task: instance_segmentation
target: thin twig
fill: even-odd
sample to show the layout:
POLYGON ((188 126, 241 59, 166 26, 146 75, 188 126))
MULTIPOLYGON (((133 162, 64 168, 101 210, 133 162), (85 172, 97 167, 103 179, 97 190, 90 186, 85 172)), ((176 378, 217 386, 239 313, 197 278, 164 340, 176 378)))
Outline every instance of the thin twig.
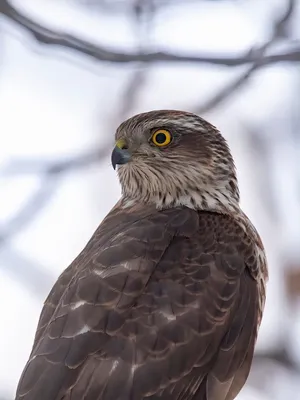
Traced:
POLYGON ((39 187, 30 197, 21 208, 0 230, 0 247, 34 220, 55 193, 57 186, 57 181, 63 174, 80 168, 87 167, 100 162, 108 153, 108 147, 104 147, 101 151, 97 150, 81 155, 73 157, 67 160, 63 160, 52 162, 47 162, 39 160, 16 160, 10 163, 2 170, 1 175, 7 177, 16 174, 37 174, 41 175, 41 182, 39 187))
MULTIPOLYGON (((184 54, 178 54, 167 51, 148 52, 135 52, 115 51, 104 46, 96 45, 72 35, 62 32, 52 30, 43 26, 32 19, 25 15, 6 0, 1 0, 0 7, 0 13, 6 16, 9 20, 13 21, 30 32, 39 43, 47 45, 68 48, 94 59, 98 61, 114 63, 175 63, 192 63, 216 65, 230 67, 234 67, 248 64, 252 64, 257 61, 257 56, 255 52, 249 51, 238 56, 224 56, 224 57, 206 54, 198 55, 184 54)), ((300 62, 300 48, 295 48, 278 53, 264 56, 263 60, 260 59, 260 63, 265 66, 267 65, 285 62, 300 62)))
MULTIPOLYGON (((14 235, 16 235, 30 223, 32 223, 41 211, 53 196, 57 187, 57 179, 51 179, 48 175, 47 180, 44 178, 41 183, 39 187, 30 197, 15 215, 1 228, 0 233, 0 247, 7 243, 14 235)), ((58 178, 58 175, 55 176, 58 178)))
POLYGON ((0 172, 0 176, 8 176, 24 174, 34 174, 57 175, 62 173, 66 173, 72 170, 86 168, 90 166, 101 162, 104 158, 108 156, 113 147, 113 142, 104 146, 100 149, 92 150, 83 154, 76 155, 66 159, 58 160, 45 161, 45 159, 13 159, 4 165, 0 172))
MULTIPOLYGON (((134 109, 139 94, 147 78, 149 68, 149 65, 144 65, 143 63, 139 63, 136 69, 134 70, 129 79, 121 97, 121 104, 119 116, 120 123, 127 118, 131 110, 134 109)), ((136 0, 133 5, 134 5, 132 14, 137 38, 138 38, 138 47, 140 52, 146 52, 149 44, 150 28, 152 26, 151 22, 153 21, 155 10, 152 6, 152 1, 150 0, 146 2, 142 0, 136 0)))
POLYGON ((296 0, 288 0, 286 9, 283 11, 283 15, 276 21, 275 21, 271 38, 266 41, 266 42, 256 49, 251 49, 252 56, 254 59, 253 64, 240 76, 233 81, 226 85, 202 105, 196 108, 195 112, 199 114, 204 114, 208 112, 221 104, 226 100, 236 93, 237 89, 246 84, 253 75, 259 70, 271 64, 268 61, 270 56, 266 56, 266 52, 286 34, 284 33, 288 30, 288 26, 292 18, 296 3, 296 0))
POLYGON ((47 293, 50 289, 56 278, 56 276, 49 273, 39 264, 22 254, 18 251, 13 249, 6 245, 5 248, 1 249, 1 259, 0 268, 5 269, 5 271, 12 279, 20 284, 24 287, 34 296, 40 301, 43 300, 47 293))

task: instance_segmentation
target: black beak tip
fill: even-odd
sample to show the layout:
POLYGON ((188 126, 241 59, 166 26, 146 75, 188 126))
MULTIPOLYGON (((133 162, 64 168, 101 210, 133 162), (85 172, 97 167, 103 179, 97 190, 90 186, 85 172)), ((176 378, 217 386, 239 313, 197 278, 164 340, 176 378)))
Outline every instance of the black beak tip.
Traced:
POLYGON ((130 157, 130 156, 127 150, 125 149, 121 149, 117 147, 115 147, 112 153, 111 158, 111 163, 115 171, 117 165, 121 165, 125 164, 129 161, 130 157))
POLYGON ((120 157, 119 150, 118 148, 114 148, 114 149, 111 156, 111 163, 113 167, 114 171, 116 169, 116 165, 118 164, 120 157))
POLYGON ((116 169, 116 165, 117 165, 114 159, 113 158, 112 156, 111 159, 111 163, 114 170, 116 169))

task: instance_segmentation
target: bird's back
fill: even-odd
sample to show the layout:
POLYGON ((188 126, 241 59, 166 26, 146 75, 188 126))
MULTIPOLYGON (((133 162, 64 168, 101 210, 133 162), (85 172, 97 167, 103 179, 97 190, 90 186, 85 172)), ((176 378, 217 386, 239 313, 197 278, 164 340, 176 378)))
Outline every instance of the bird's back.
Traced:
POLYGON ((49 296, 42 312, 32 353, 20 381, 16 396, 16 400, 159 400, 232 400, 244 384, 250 368, 257 331, 260 309, 259 285, 251 273, 256 253, 256 243, 231 216, 182 208, 159 211, 150 208, 142 212, 126 210, 111 214, 98 229, 82 253, 59 279, 49 296))

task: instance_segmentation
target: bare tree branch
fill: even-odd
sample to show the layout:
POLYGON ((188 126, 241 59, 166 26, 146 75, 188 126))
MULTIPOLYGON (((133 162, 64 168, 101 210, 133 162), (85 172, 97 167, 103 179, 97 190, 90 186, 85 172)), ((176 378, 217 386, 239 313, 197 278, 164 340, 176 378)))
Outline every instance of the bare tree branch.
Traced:
POLYGON ((19 283, 24 287, 40 301, 43 300, 46 295, 55 281, 56 276, 49 273, 38 263, 37 263, 26 256, 6 245, 5 248, 1 249, 0 255, 1 259, 0 268, 5 268, 5 272, 14 279, 13 280, 19 283))
POLYGON ((0 172, 0 176, 7 176, 25 174, 44 174, 50 176, 68 172, 72 170, 85 168, 97 163, 100 163, 110 152, 113 146, 113 140, 112 142, 104 146, 100 149, 92 150, 83 154, 76 155, 67 159, 51 161, 45 161, 45 159, 20 159, 12 160, 5 165, 0 172))
POLYGON ((21 208, 0 230, 0 246, 1 250, 0 254, 1 258, 0 268, 7 267, 6 272, 40 299, 45 296, 55 278, 46 273, 41 266, 30 260, 9 247, 7 242, 13 237, 18 234, 35 219, 49 202, 58 187, 58 181, 63 174, 72 171, 93 165, 93 164, 101 162, 108 153, 109 146, 107 145, 100 150, 96 150, 70 158, 66 160, 44 162, 44 160, 17 160, 9 163, 1 173, 6 176, 15 174, 32 173, 41 175, 41 182, 39 187, 30 197, 21 208), (26 274, 21 272, 26 270, 26 274))
MULTIPOLYGON (((148 46, 151 27, 153 22, 153 18, 155 14, 155 8, 150 0, 146 2, 143 0, 136 0, 133 4, 133 13, 134 24, 139 43, 138 45, 139 51, 145 53, 148 46)), ((133 72, 129 79, 124 91, 123 96, 121 96, 121 105, 119 118, 120 122, 127 118, 130 112, 135 106, 139 94, 146 80, 149 68, 149 65, 145 66, 142 62, 138 66, 133 72)))
MULTIPOLYGON (((0 244, 5 242, 13 235, 17 233, 33 219, 43 207, 55 191, 58 176, 62 173, 75 169, 84 167, 100 161, 107 153, 107 147, 101 151, 97 150, 65 160, 47 163, 39 160, 19 160, 11 163, 3 170, 2 175, 10 175, 16 173, 39 173, 43 175, 41 185, 39 189, 29 200, 25 205, 0 232, 0 244)), ((231 83, 199 109, 198 112, 203 113, 225 100, 230 95, 241 85, 245 83, 251 76, 253 72, 265 65, 266 61, 265 53, 284 33, 293 13, 295 5, 295 0, 288 0, 286 9, 281 17, 274 25, 272 38, 255 51, 248 54, 251 59, 256 60, 250 68, 240 77, 235 82, 231 83)), ((0 10, 12 19, 31 31, 38 41, 48 44, 67 45, 76 46, 81 42, 85 47, 91 45, 86 42, 83 42, 71 36, 63 36, 53 32, 32 21, 15 9, 7 0, 2 1, 0 10)), ((125 114, 128 108, 134 100, 137 90, 144 78, 144 74, 134 74, 133 79, 129 84, 126 95, 128 102, 122 112, 125 114)), ((98 49, 97 54, 102 57, 108 54, 98 49)), ((96 47, 93 47, 94 55, 96 47)))
MULTIPOLYGON (((256 52, 248 51, 238 56, 219 56, 206 54, 198 55, 188 55, 176 54, 168 51, 146 52, 133 52, 115 51, 104 46, 96 45, 69 34, 52 30, 43 26, 24 14, 6 0, 1 0, 0 7, 0 13, 6 16, 9 20, 13 21, 24 28, 33 35, 36 40, 42 44, 67 48, 75 51, 92 58, 98 61, 114 63, 168 63, 172 62, 183 63, 193 63, 217 65, 221 66, 234 67, 253 63, 257 61, 257 56, 256 52)), ((267 55, 262 59, 259 60, 262 65, 266 66, 272 64, 286 62, 300 62, 300 47, 298 47, 278 53, 267 55)))
MULTIPOLYGON (((55 190, 57 177, 62 173, 75 169, 84 167, 100 161, 107 153, 107 147, 101 150, 97 150, 65 160, 48 163, 43 162, 39 160, 19 160, 11 163, 3 170, 2 175, 10 175, 16 173, 39 173, 43 174, 43 180, 40 188, 25 205, 0 233, 0 244, 4 242, 14 234, 18 233, 23 227, 27 225, 34 216, 38 214, 55 190)), ((294 8, 295 0, 288 0, 288 6, 281 18, 275 23, 272 38, 255 51, 255 56, 256 62, 252 65, 250 69, 236 81, 230 84, 213 98, 203 107, 196 111, 199 113, 203 113, 225 100, 228 96, 233 94, 238 87, 246 82, 251 77, 252 73, 264 65, 264 55, 266 51, 271 45, 277 41, 292 15, 294 8)), ((126 114, 127 108, 134 99, 138 88, 144 78, 143 73, 141 76, 134 74, 133 79, 129 84, 127 89, 128 103, 122 112, 126 114), (132 94, 132 100, 129 99, 132 94)))
POLYGON ((253 76, 253 74, 262 68, 268 65, 266 53, 271 47, 281 39, 286 36, 290 21, 291 21, 296 4, 296 0, 287 0, 287 6, 282 15, 278 20, 274 22, 273 32, 271 38, 258 48, 251 51, 255 60, 250 68, 248 68, 245 73, 240 76, 234 81, 229 83, 202 105, 195 110, 196 113, 202 114, 206 113, 222 103, 230 97, 253 76))
POLYGON ((244 85, 252 76, 252 74, 259 68, 255 65, 253 65, 243 74, 234 81, 229 83, 202 105, 195 109, 195 113, 200 114, 204 114, 208 112, 216 107, 221 104, 230 97, 236 93, 237 89, 244 85))
POLYGON ((119 118, 120 122, 127 118, 129 113, 134 108, 139 93, 142 87, 146 80, 147 74, 147 70, 143 68, 138 68, 140 69, 135 70, 127 83, 123 94, 121 98, 122 100, 120 109, 119 118))
POLYGON ((100 150, 94 151, 65 160, 51 162, 47 162, 39 160, 17 160, 9 163, 1 172, 1 176, 10 176, 16 174, 41 174, 41 180, 40 187, 31 195, 29 199, 22 207, 0 230, 0 247, 30 223, 31 223, 49 201, 54 194, 57 188, 58 180, 63 174, 75 169, 86 167, 99 162, 108 154, 108 146, 100 150))
POLYGON ((33 222, 34 219, 40 212, 53 196, 57 187, 56 179, 51 179, 49 176, 46 181, 45 177, 41 183, 39 188, 35 191, 16 214, 6 223, 4 227, 1 227, 0 234, 0 247, 7 243, 11 238, 13 236, 21 232, 29 223, 33 222))

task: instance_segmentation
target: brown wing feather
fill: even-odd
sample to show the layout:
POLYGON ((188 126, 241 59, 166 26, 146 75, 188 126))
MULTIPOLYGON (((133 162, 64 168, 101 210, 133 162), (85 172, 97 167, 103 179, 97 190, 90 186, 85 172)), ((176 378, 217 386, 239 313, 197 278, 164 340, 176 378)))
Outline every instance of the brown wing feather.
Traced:
POLYGON ((144 214, 113 211, 96 232, 84 251, 60 278, 50 294, 42 313, 33 350, 19 383, 16 399, 21 400, 140 400, 146 398, 150 400, 232 400, 243 385, 249 372, 257 330, 258 310, 258 286, 247 269, 247 258, 252 259, 254 252, 254 244, 230 217, 211 213, 200 213, 187 209, 156 212, 148 209, 144 214))

